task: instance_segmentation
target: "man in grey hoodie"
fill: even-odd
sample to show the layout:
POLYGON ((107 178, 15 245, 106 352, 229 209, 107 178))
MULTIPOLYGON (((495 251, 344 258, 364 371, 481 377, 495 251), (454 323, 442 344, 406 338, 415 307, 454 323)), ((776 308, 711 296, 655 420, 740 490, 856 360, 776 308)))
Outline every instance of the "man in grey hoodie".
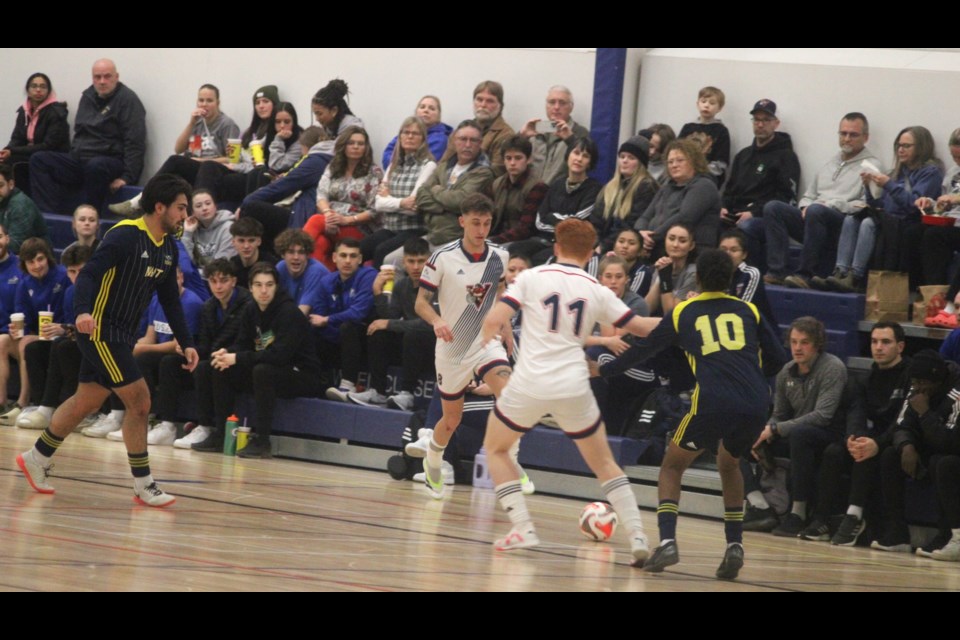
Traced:
POLYGON ((815 288, 821 278, 826 278, 836 261, 836 248, 843 220, 849 215, 857 215, 866 207, 860 175, 862 162, 867 159, 882 170, 882 163, 866 146, 869 139, 869 126, 866 116, 858 112, 850 112, 841 119, 838 130, 840 150, 821 167, 796 207, 784 202, 771 201, 764 207, 765 228, 768 262, 768 283, 784 285, 795 288, 811 288, 811 279, 815 288), (790 238, 804 242, 800 268, 796 274, 789 274, 787 260, 790 238))

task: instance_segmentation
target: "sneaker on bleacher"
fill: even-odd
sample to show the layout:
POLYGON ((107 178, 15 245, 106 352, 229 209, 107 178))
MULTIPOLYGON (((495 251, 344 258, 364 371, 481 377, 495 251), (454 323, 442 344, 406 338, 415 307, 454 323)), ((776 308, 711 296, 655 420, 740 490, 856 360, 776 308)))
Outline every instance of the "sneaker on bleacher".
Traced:
POLYGON ((415 398, 409 391, 402 391, 397 394, 388 397, 386 401, 387 407, 409 412, 413 411, 415 398))
POLYGON ((334 401, 345 402, 349 402, 348 397, 348 393, 353 393, 357 392, 355 383, 347 380, 342 380, 339 387, 331 387, 327 389, 325 395, 327 399, 334 401))
POLYGON ((347 400, 351 403, 363 406, 384 406, 387 402, 387 397, 374 389, 370 388, 362 392, 351 392, 347 393, 347 400))

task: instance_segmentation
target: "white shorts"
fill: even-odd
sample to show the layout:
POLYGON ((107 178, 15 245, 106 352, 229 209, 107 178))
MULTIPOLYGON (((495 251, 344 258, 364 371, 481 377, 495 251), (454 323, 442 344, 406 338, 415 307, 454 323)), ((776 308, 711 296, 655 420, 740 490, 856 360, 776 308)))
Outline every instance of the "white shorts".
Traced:
POLYGON ((494 405, 494 413, 510 429, 523 433, 530 430, 543 416, 550 414, 567 436, 573 439, 585 438, 596 432, 602 424, 601 414, 592 391, 588 391, 579 397, 546 400, 533 398, 512 384, 508 384, 494 405))
POLYGON ((481 378, 492 369, 499 366, 511 366, 502 342, 492 340, 474 352, 465 356, 462 360, 455 362, 443 358, 438 348, 435 360, 437 379, 437 385, 443 400, 456 400, 463 397, 469 384, 477 377, 481 378))

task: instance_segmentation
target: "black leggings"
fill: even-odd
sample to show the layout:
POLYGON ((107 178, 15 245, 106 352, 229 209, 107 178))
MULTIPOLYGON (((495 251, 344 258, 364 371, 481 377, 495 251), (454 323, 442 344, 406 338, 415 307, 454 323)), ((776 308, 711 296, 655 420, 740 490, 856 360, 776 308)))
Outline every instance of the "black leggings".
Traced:
POLYGON ((847 449, 845 440, 829 444, 824 451, 819 472, 816 510, 816 514, 824 519, 844 512, 847 506, 867 507, 877 497, 880 479, 880 454, 860 462, 854 462, 847 449), (842 489, 844 485, 843 477, 847 472, 850 477, 850 485, 847 503, 844 504, 842 489))
MULTIPOLYGON (((180 418, 194 417, 178 415, 178 398, 181 392, 195 389, 193 375, 182 367, 186 362, 185 358, 177 354, 166 354, 160 359, 158 369, 158 377, 154 395, 154 405, 157 418, 172 422, 180 418)), ((208 423, 201 422, 207 426, 212 426, 208 423)))
POLYGON ((433 332, 428 329, 406 331, 402 333, 381 330, 368 337, 368 357, 371 379, 370 386, 381 394, 385 394, 387 390, 387 370, 390 364, 400 364, 404 370, 399 390, 413 392, 420 375, 433 369, 436 338, 433 332))

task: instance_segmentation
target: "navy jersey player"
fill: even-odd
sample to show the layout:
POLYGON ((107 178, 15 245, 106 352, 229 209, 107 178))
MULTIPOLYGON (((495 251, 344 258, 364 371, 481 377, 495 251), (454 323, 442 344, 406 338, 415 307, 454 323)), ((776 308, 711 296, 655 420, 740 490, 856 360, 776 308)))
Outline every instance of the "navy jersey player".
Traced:
POLYGON ((186 360, 185 369, 192 371, 199 361, 181 306, 176 275, 178 255, 174 236, 187 216, 191 186, 181 178, 168 174, 158 174, 144 188, 141 201, 145 214, 139 219, 120 222, 109 230, 77 278, 74 306, 79 347, 82 357, 77 392, 57 408, 48 427, 30 450, 17 456, 17 463, 31 485, 37 492, 49 494, 55 492, 46 479, 50 458, 83 418, 98 409, 112 392, 121 399, 126 409, 122 429, 134 481, 134 500, 146 506, 166 507, 176 499, 162 491, 152 479, 147 452, 147 419, 151 403, 150 394, 132 352, 140 322, 152 296, 156 293, 186 360))
MULTIPOLYGON (((690 411, 681 421, 670 443, 661 467, 658 484, 660 544, 645 565, 647 571, 658 572, 680 560, 675 535, 682 474, 703 450, 715 451, 722 484, 727 549, 716 575, 722 579, 735 579, 743 563, 742 529, 743 511, 743 481, 737 459, 749 452, 766 423, 769 407, 769 389, 762 369, 775 371, 784 361, 783 351, 772 328, 765 322, 755 306, 726 294, 735 269, 730 257, 721 250, 710 249, 697 259, 697 279, 703 294, 681 303, 659 323, 642 344, 627 351, 617 365, 624 366, 629 362, 643 361, 672 345, 679 345, 686 353, 697 382, 690 411)), ((608 373, 606 364, 600 373, 608 373)))

